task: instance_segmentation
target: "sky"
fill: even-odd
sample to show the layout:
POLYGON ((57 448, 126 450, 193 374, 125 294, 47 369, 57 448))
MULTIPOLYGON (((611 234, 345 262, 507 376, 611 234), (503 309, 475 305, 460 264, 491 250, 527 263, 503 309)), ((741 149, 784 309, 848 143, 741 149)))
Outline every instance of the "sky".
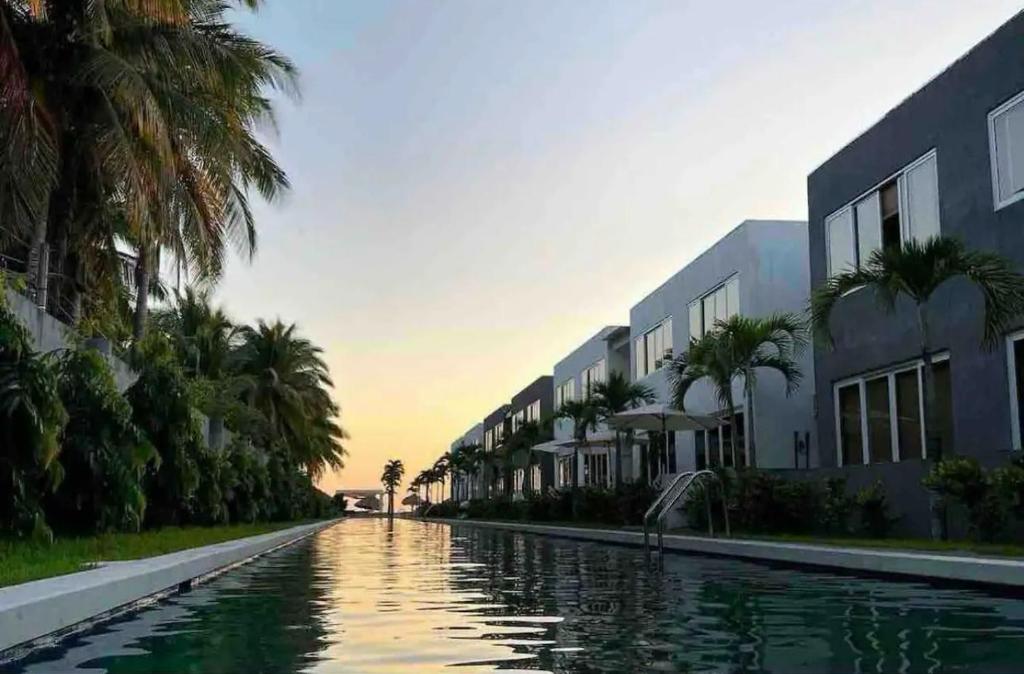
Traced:
POLYGON ((322 479, 322 489, 377 487, 385 460, 402 458, 409 477, 433 462, 458 437, 605 325, 628 323, 629 308, 745 218, 806 219, 806 175, 1019 10, 1019 0, 851 0, 721 1, 571 0, 268 0, 258 14, 238 16, 239 27, 289 56, 300 68, 300 96, 278 96, 278 128, 266 130, 267 143, 290 177, 292 189, 280 203, 256 205, 260 242, 255 261, 232 261, 216 297, 237 321, 281 317, 324 348, 349 439, 346 468, 322 479))

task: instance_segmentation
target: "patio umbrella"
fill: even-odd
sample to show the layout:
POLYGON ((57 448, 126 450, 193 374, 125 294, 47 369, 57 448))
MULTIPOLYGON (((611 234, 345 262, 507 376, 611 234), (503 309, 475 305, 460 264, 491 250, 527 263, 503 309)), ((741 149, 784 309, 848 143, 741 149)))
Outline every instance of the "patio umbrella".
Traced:
POLYGON ((721 425, 721 421, 714 417, 699 415, 694 415, 662 403, 654 403, 621 412, 607 419, 608 426, 620 430, 642 430, 650 432, 661 432, 665 438, 667 447, 667 432, 672 431, 686 431, 705 430, 715 428, 721 425))
POLYGON ((568 440, 552 440, 532 446, 532 451, 546 453, 550 453, 559 456, 563 456, 571 454, 574 441, 568 440))

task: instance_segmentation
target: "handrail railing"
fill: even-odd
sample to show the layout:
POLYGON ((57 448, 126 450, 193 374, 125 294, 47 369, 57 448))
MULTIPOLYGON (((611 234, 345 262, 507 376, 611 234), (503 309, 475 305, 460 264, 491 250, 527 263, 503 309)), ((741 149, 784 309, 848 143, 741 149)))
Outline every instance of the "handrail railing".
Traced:
MULTIPOLYGON (((664 547, 663 541, 664 529, 664 521, 675 505, 691 486, 709 478, 718 485, 721 493, 723 517, 726 536, 731 536, 731 532, 723 483, 717 474, 709 470, 684 473, 677 477, 670 486, 655 502, 644 516, 644 532, 645 552, 649 555, 648 517, 656 511, 657 536, 659 552, 659 561, 663 559, 664 547)), ((705 503, 707 511, 709 537, 715 537, 711 505, 711 492, 705 485, 705 503)))
POLYGON ((645 550, 649 550, 649 520, 652 515, 659 513, 662 505, 665 501, 681 482, 690 478, 695 474, 691 471, 680 474, 676 476, 667 488, 662 491, 645 513, 643 518, 644 538, 645 550))

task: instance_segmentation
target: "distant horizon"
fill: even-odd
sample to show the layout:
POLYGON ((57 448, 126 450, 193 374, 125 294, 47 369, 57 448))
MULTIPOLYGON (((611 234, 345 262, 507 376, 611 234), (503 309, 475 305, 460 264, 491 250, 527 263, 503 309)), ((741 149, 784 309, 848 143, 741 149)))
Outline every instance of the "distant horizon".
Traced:
POLYGON ((453 0, 444 3, 308 1, 298 13, 290 3, 269 2, 255 15, 238 13, 243 28, 293 59, 301 70, 302 99, 279 101, 279 130, 268 141, 294 186, 282 205, 255 207, 261 247, 252 265, 233 259, 215 297, 239 322, 281 316, 325 348, 349 440, 347 468, 320 481, 324 491, 374 488, 387 458, 403 459, 407 482, 475 424, 605 325, 628 325, 629 308, 744 219, 806 219, 806 176, 1020 10, 1018 3, 996 0, 977 6, 949 0, 863 1, 851 21, 850 6, 798 0, 781 7, 747 3, 688 6, 672 1, 623 3, 526 0, 502 5, 453 0))

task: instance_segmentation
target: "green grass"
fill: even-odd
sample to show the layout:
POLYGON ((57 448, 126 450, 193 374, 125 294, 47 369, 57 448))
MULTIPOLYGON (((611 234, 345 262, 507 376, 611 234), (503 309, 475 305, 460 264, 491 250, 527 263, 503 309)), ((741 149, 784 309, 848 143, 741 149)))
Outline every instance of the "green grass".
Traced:
POLYGON ((58 538, 52 545, 22 540, 0 539, 0 587, 79 571, 88 563, 138 559, 270 532, 293 526, 298 523, 277 523, 244 524, 209 527, 171 527, 139 533, 121 533, 82 537, 58 538))
POLYGON ((986 556, 1024 557, 1024 545, 1015 544, 981 543, 961 540, 955 541, 936 541, 925 539, 905 539, 901 538, 883 539, 874 539, 835 537, 831 538, 808 535, 783 534, 771 535, 751 535, 741 534, 737 537, 759 540, 824 545, 871 548, 891 550, 904 550, 950 554, 962 554, 986 556))

